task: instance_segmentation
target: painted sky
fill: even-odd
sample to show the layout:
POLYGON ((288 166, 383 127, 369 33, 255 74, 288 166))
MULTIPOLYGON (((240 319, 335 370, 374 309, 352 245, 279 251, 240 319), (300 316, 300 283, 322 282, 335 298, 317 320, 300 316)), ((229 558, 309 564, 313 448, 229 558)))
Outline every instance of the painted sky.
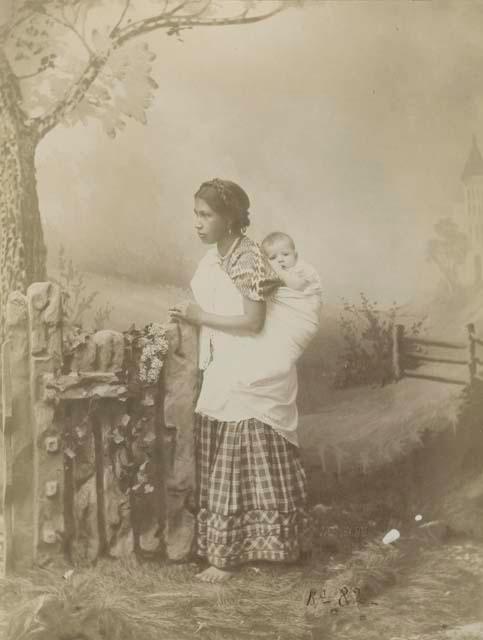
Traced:
POLYGON ((289 10, 266 22, 251 26, 192 30, 184 34, 182 43, 159 32, 147 39, 157 58, 152 71, 160 86, 145 127, 133 121, 114 141, 105 136, 98 123, 54 130, 40 145, 37 162, 42 211, 52 252, 59 241, 86 267, 163 281, 162 260, 181 261, 187 274, 203 252, 192 230, 192 195, 201 181, 218 175, 241 182, 252 199, 252 236, 256 239, 277 228, 293 234, 300 253, 320 270, 328 301, 337 301, 340 296, 354 297, 362 290, 381 302, 406 301, 432 278, 423 254, 433 224, 439 217, 451 214, 460 189, 459 179, 474 131, 483 137, 483 2, 314 2, 299 10, 289 10))

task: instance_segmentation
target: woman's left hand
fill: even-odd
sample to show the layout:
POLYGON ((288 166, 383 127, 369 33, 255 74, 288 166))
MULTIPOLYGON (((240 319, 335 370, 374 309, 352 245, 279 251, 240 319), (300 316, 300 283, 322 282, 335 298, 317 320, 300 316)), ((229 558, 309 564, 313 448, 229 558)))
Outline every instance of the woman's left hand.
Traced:
POLYGON ((181 321, 198 326, 202 324, 202 308, 198 305, 192 302, 185 304, 179 304, 169 309, 170 318, 175 321, 181 321))

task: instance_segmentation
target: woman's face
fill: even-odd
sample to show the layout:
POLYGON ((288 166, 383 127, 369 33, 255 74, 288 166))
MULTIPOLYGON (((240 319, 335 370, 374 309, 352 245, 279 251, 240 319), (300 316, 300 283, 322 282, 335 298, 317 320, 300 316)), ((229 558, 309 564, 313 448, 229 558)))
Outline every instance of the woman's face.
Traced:
POLYGON ((199 198, 195 198, 195 205, 194 209, 195 217, 195 228, 201 241, 206 244, 213 244, 218 242, 228 234, 228 225, 225 219, 220 214, 216 212, 203 200, 199 198))

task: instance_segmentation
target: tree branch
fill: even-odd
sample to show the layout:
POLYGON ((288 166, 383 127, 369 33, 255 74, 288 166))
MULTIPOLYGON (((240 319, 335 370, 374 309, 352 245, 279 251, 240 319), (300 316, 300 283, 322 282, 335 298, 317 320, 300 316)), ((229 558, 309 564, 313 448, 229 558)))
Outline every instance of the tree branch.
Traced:
POLYGON ((76 24, 78 22, 82 7, 82 5, 83 4, 79 3, 77 8, 78 9, 74 10, 74 24, 76 24))
POLYGON ((129 8, 130 4, 130 0, 126 0, 124 8, 117 22, 113 28, 112 28, 110 33, 110 37, 112 37, 118 29, 124 18, 129 8))
POLYGON ((203 6, 201 10, 190 15, 191 18, 195 18, 200 16, 204 14, 211 4, 212 2, 212 0, 207 0, 207 1, 203 6))
MULTIPOLYGON (((219 26, 251 24, 265 20, 283 11, 287 5, 284 0, 280 0, 280 4, 270 12, 253 16, 240 15, 234 18, 208 19, 204 20, 197 17, 205 12, 211 0, 204 5, 202 10, 189 16, 175 16, 164 13, 138 21, 121 29, 115 28, 116 34, 111 37, 111 49, 102 54, 95 54, 91 51, 88 64, 82 73, 73 83, 65 95, 49 113, 38 118, 31 119, 29 124, 36 132, 40 139, 58 124, 64 117, 78 106, 106 63, 112 50, 120 47, 128 41, 138 36, 160 29, 176 30, 190 28, 197 26, 219 26)), ((175 9, 179 10, 180 4, 175 9)))
POLYGON ((21 75, 17 75, 15 74, 16 79, 20 81, 30 79, 36 77, 48 69, 44 68, 39 68, 34 72, 27 74, 21 75))
POLYGON ((184 6, 186 6, 189 2, 189 0, 185 0, 178 5, 172 10, 166 13, 165 15, 170 16, 172 16, 182 10, 184 6))
POLYGON ((17 28, 23 23, 29 20, 38 15, 35 11, 24 15, 15 20, 11 25, 7 24, 0 30, 0 42, 4 43, 12 36, 17 28))
POLYGON ((86 93, 99 74, 106 63, 108 58, 108 54, 102 55, 93 55, 83 72, 70 87, 61 101, 48 113, 41 117, 32 119, 29 124, 31 128, 35 129, 40 140, 51 130, 69 113, 74 110, 83 99, 86 93))
POLYGON ((66 19, 64 21, 56 16, 46 12, 47 11, 43 11, 38 14, 43 15, 60 25, 74 33, 86 49, 89 54, 93 56, 93 52, 84 36, 79 32, 71 22, 66 19))
POLYGON ((118 31, 113 43, 113 46, 117 48, 132 38, 160 29, 170 29, 174 31, 196 27, 223 26, 253 24, 270 18, 284 10, 287 6, 283 0, 280 0, 280 4, 273 10, 266 13, 253 16, 247 16, 242 14, 234 18, 208 19, 204 20, 191 16, 181 16, 174 18, 168 14, 164 13, 138 21, 118 31))

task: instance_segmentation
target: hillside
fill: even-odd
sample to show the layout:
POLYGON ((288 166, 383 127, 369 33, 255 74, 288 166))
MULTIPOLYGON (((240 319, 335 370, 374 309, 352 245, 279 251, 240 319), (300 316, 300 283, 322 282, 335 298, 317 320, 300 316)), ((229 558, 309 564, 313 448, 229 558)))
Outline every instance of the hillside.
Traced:
POLYGON ((306 451, 307 460, 312 464, 320 463, 324 471, 337 471, 340 475, 353 468, 366 472, 394 458, 406 448, 420 441, 422 431, 427 427, 437 431, 456 423, 461 389, 452 385, 439 384, 429 381, 407 379, 381 387, 363 387, 341 390, 334 390, 323 408, 315 414, 302 415, 300 419, 300 444, 306 451))
MULTIPOLYGON (((148 284, 116 276, 107 276, 86 272, 83 276, 86 287, 86 294, 96 291, 98 295, 94 302, 94 307, 102 307, 108 303, 112 309, 110 317, 106 324, 107 327, 121 331, 126 330, 133 323, 140 328, 151 321, 164 322, 167 316, 168 308, 177 302, 186 298, 188 292, 180 288, 169 285, 148 284)), ((86 314, 86 320, 88 324, 92 322, 92 312, 86 314)), ((55 270, 51 270, 51 276, 55 278, 59 275, 55 270)))

